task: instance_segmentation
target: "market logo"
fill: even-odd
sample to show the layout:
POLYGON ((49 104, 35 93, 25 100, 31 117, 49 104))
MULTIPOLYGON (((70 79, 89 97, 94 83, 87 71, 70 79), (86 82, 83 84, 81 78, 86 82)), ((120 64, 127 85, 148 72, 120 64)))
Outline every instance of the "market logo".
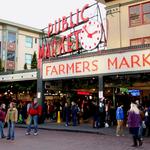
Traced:
POLYGON ((80 34, 80 42, 82 47, 86 50, 91 50, 97 47, 101 40, 102 34, 101 30, 101 26, 99 22, 95 21, 88 21, 88 23, 85 23, 87 24, 83 26, 80 34))
MULTIPOLYGON (((49 59, 49 58, 61 56, 70 53, 70 54, 81 53, 85 50, 92 50, 96 48, 102 42, 104 34, 104 29, 100 12, 99 10, 99 14, 100 18, 98 20, 98 14, 91 14, 94 16, 87 15, 91 13, 93 13, 93 7, 97 7, 95 8, 98 9, 98 4, 96 3, 90 6, 87 4, 83 6, 81 10, 77 9, 75 13, 71 12, 69 16, 64 16, 55 20, 54 23, 49 23, 47 27, 43 29, 42 45, 39 46, 39 56, 38 58, 40 63, 42 58, 43 59, 49 59), (93 20, 97 20, 98 21, 93 21, 93 20)), ((37 65, 40 66, 42 65, 37 65)))

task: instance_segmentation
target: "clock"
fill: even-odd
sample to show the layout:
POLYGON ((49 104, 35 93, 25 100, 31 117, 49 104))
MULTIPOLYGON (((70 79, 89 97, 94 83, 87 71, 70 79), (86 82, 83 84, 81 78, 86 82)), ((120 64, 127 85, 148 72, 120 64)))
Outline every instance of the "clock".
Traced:
POLYGON ((79 36, 80 42, 81 42, 81 46, 86 50, 91 50, 97 47, 101 40, 101 35, 102 37, 101 30, 101 26, 99 22, 95 21, 88 21, 82 28, 81 32, 79 36))

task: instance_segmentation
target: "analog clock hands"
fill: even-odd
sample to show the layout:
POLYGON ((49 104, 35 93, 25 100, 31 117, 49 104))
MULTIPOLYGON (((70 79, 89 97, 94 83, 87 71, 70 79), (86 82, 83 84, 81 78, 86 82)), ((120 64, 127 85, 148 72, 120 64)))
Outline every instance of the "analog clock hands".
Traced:
POLYGON ((82 27, 84 28, 84 29, 87 34, 88 39, 89 38, 93 38, 91 37, 99 31, 94 31, 93 33, 89 33, 87 29, 87 26, 86 25, 82 27))

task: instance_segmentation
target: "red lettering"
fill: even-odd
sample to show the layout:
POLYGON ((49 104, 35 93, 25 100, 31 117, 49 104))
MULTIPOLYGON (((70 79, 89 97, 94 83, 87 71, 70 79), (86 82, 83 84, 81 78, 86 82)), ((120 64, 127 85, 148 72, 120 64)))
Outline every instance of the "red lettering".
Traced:
POLYGON ((72 33, 70 33, 67 37, 67 45, 68 49, 67 52, 72 52, 72 48, 73 42, 72 44, 71 39, 72 33))
POLYGON ((83 22, 85 22, 89 20, 89 18, 87 17, 85 18, 83 14, 84 12, 89 6, 87 3, 82 9, 81 12, 81 18, 83 22))
POLYGON ((68 25, 66 16, 65 15, 62 19, 62 32, 66 31, 68 29, 68 25))
POLYGON ((82 30, 78 30, 74 32, 75 37, 76 41, 76 48, 74 49, 78 50, 79 48, 79 35, 81 31, 82 30))
POLYGON ((59 45, 58 51, 58 55, 65 53, 65 45, 64 47, 65 36, 63 36, 59 45))
POLYGON ((138 55, 132 55, 131 58, 131 67, 134 68, 135 66, 133 65, 136 65, 140 67, 139 61, 140 59, 138 55))
POLYGON ((127 68, 131 68, 130 67, 125 57, 124 56, 120 64, 119 69, 123 67, 121 66, 126 66, 127 68))
POLYGON ((92 66, 92 71, 97 71, 98 69, 98 63, 97 65, 98 61, 99 60, 95 60, 91 62, 93 63, 92 64, 93 68, 92 66))
POLYGON ((43 43, 41 48, 39 45, 39 59, 41 59, 45 57, 45 47, 43 43))
POLYGON ((117 62, 117 56, 112 62, 110 58, 108 58, 108 70, 109 70, 112 68, 110 67, 115 65, 115 69, 117 69, 118 63, 117 64, 118 60, 117 62))
POLYGON ((56 74, 54 75, 58 75, 58 73, 56 67, 57 66, 53 66, 51 73, 51 75, 56 74))
POLYGON ((90 65, 88 61, 83 61, 83 72, 88 71, 90 72, 89 65, 90 65))
POLYGON ((73 22, 72 16, 73 18, 72 12, 70 12, 70 28, 73 28, 75 25, 73 22))
POLYGON ((60 64, 59 67, 59 75, 64 74, 65 74, 65 70, 64 72, 65 66, 62 64, 60 64))
POLYGON ((77 9, 76 14, 76 24, 78 27, 79 23, 79 9, 77 9))
POLYGON ((74 73, 74 63, 70 64, 66 64, 66 71, 67 75, 71 70, 71 73, 74 73))
POLYGON ((59 17, 58 23, 55 19, 55 34, 58 34, 60 31, 60 22, 61 22, 59 17))
POLYGON ((50 70, 51 66, 46 66, 46 77, 48 75, 50 70))
POLYGON ((47 33, 48 37, 50 37, 51 33, 52 35, 53 29, 53 25, 50 23, 48 26, 48 35, 47 33))
POLYGON ((143 66, 146 66, 146 63, 149 67, 150 65, 150 55, 149 53, 146 57, 145 55, 147 54, 143 54, 143 66))
POLYGON ((52 48, 51 53, 52 57, 55 57, 56 55, 56 46, 57 44, 56 39, 53 39, 51 42, 51 46, 52 48))
POLYGON ((50 56, 50 44, 48 42, 46 45, 46 58, 49 58, 50 56))
POLYGON ((76 70, 76 73, 80 73, 81 71, 81 65, 80 67, 81 63, 82 62, 76 62, 75 66, 76 70))

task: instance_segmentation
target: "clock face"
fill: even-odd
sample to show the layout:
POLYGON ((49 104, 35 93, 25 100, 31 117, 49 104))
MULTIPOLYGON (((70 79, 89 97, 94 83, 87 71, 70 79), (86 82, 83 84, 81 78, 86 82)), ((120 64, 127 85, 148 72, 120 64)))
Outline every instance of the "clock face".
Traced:
POLYGON ((89 21, 88 23, 83 26, 79 37, 81 44, 82 47, 86 50, 91 50, 97 47, 97 46, 100 42, 101 38, 101 26, 99 22, 95 21, 89 21))

